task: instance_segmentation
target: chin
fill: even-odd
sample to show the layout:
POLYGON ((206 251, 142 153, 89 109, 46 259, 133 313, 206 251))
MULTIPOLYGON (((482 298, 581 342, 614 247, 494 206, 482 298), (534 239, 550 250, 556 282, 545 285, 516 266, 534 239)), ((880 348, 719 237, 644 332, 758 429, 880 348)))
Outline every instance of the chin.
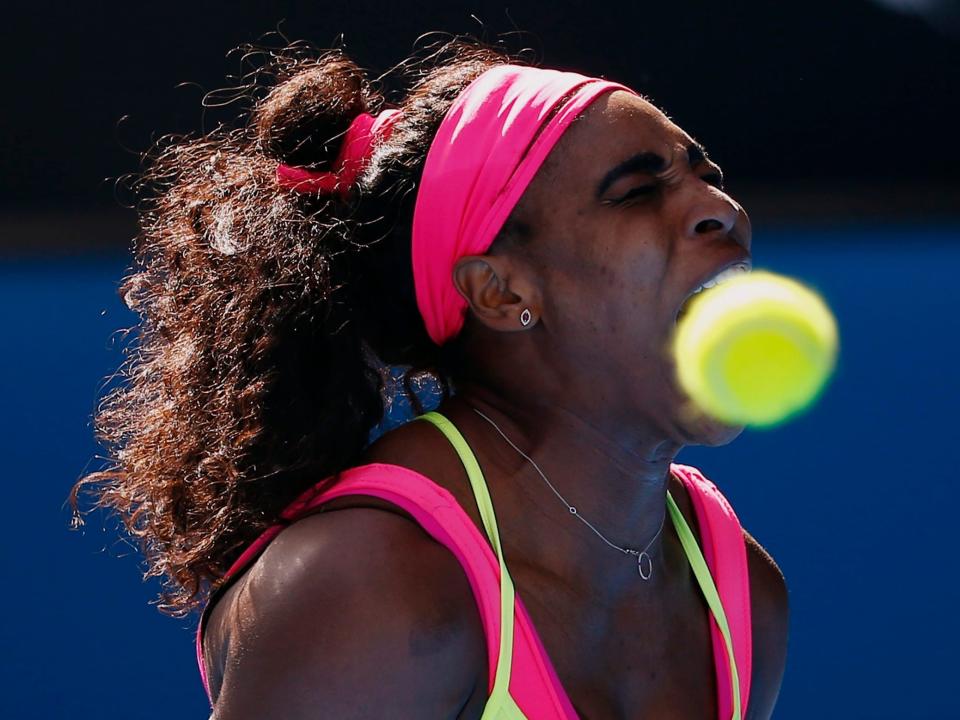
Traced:
POLYGON ((688 400, 680 408, 678 423, 684 436, 686 445, 696 445, 712 447, 718 447, 728 444, 737 438, 746 428, 742 425, 731 425, 723 422, 704 413, 688 400))
POLYGON ((676 371, 672 358, 668 355, 668 371, 665 378, 671 405, 673 409, 672 414, 682 445, 717 447, 732 443, 744 430, 746 426, 727 424, 707 414, 696 405, 681 388, 676 378, 676 371))

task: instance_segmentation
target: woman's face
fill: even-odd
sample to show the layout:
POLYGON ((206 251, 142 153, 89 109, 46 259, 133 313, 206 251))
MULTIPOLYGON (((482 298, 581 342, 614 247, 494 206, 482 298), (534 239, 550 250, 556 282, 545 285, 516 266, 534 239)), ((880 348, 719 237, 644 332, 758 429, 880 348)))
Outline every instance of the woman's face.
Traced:
POLYGON ((746 212, 722 190, 721 170, 706 157, 698 144, 651 103, 620 90, 597 100, 562 138, 524 195, 520 210, 535 232, 526 252, 542 294, 541 318, 552 350, 577 365, 576 371, 593 376, 598 392, 605 388, 611 402, 626 402, 669 427, 669 435, 687 444, 720 444, 731 441, 742 430, 690 415, 686 396, 677 388, 673 363, 668 350, 679 309, 698 286, 732 264, 750 262, 751 229, 746 212))

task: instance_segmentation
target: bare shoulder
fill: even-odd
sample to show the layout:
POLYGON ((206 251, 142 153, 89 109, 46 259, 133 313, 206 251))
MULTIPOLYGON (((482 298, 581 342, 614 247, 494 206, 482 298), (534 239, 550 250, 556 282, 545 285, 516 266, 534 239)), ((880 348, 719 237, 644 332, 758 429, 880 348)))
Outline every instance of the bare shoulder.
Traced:
POLYGON ((435 426, 425 421, 410 421, 384 434, 365 450, 362 461, 367 463, 378 462, 390 463, 406 467, 422 474, 443 485, 455 483, 465 476, 461 461, 450 443, 435 426))
POLYGON ((470 698, 486 660, 484 635, 469 582, 455 557, 404 516, 369 507, 351 507, 307 516, 282 532, 216 608, 225 643, 212 660, 224 669, 213 716, 220 720, 272 717, 313 718, 322 706, 326 717, 348 718, 382 717, 387 707, 392 718, 428 717, 455 718, 470 698))
POLYGON ((779 692, 785 668, 789 621, 789 611, 787 587, 783 574, 771 555, 744 529, 751 594, 751 609, 753 636, 753 673, 747 720, 765 720, 771 717, 779 692))

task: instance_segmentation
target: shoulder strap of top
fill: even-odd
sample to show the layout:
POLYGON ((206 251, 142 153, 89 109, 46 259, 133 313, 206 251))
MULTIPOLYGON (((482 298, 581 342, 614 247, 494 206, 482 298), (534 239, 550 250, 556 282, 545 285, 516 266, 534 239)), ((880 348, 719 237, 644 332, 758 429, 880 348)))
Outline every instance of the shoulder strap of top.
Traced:
POLYGON ((719 629, 726 652, 726 657, 721 660, 716 659, 717 642, 714 638, 715 665, 729 667, 729 681, 722 686, 719 693, 721 718, 729 716, 734 720, 742 720, 739 680, 730 631, 725 611, 709 569, 692 531, 668 490, 667 495, 667 507, 695 577, 703 593, 713 617, 711 626, 719 629))
POLYGON ((495 679, 488 701, 488 706, 497 706, 503 703, 510 704, 509 687, 512 665, 514 638, 514 621, 515 589, 504 560, 493 504, 480 467, 469 445, 455 426, 441 413, 429 412, 417 417, 435 425, 449 440, 458 454, 466 470, 478 507, 481 519, 499 562, 500 570, 500 641, 495 679))
MULTIPOLYGON (((712 613, 711 627, 717 676, 720 717, 741 720, 744 716, 749 695, 751 668, 751 634, 749 604, 749 580, 741 525, 729 504, 716 487, 695 468, 674 464, 672 468, 684 484, 695 508, 704 546, 703 552, 670 493, 667 494, 668 509, 696 578, 712 613), (730 621, 724 607, 731 607, 730 621)), ((509 686, 514 630, 514 602, 515 590, 504 560, 493 504, 480 467, 469 445, 452 422, 438 412, 429 412, 417 418, 431 422, 448 438, 463 462, 477 502, 483 524, 499 561, 501 572, 501 639, 496 678, 490 698, 491 703, 509 698, 509 686)))
POLYGON ((750 693, 752 670, 752 633, 749 574, 742 526, 729 503, 716 486, 692 466, 673 464, 670 469, 683 483, 691 500, 698 522, 703 550, 702 555, 688 526, 670 497, 670 510, 697 579, 713 612, 711 628, 720 702, 720 717, 745 717, 750 693), (705 584, 711 574, 716 585, 715 591, 711 581, 709 591, 705 584), (680 532, 681 522, 688 532, 680 532), (711 570, 707 574, 704 564, 711 570))
MULTIPOLYGON (((446 490, 418 472, 401 466, 382 463, 372 463, 345 470, 322 481, 305 493, 281 513, 282 523, 269 528, 242 554, 225 575, 225 581, 247 568, 279 533, 293 521, 317 511, 325 503, 342 496, 366 495, 386 500, 411 515, 429 535, 452 552, 464 569, 476 600, 485 636, 492 639, 500 636, 502 605, 498 568, 488 543, 453 496, 446 490)), ((202 646, 205 619, 209 604, 198 625, 196 644, 197 656, 201 677, 209 695, 202 646)), ((492 642, 488 652, 489 677, 494 678, 499 656, 492 642)), ((512 583, 506 575, 512 596, 512 583)), ((509 630, 513 629, 511 612, 509 630)), ((503 662, 501 653, 498 661, 503 662)))

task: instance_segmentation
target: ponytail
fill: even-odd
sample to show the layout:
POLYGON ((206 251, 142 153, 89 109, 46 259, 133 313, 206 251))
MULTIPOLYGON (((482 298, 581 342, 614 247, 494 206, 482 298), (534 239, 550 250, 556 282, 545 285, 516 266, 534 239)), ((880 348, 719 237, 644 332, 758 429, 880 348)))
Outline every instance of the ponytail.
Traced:
POLYGON ((260 93, 244 126, 177 142, 159 150, 141 179, 140 231, 134 245, 135 265, 121 285, 122 298, 140 318, 120 376, 123 382, 104 399, 95 418, 96 435, 109 451, 110 465, 79 480, 71 495, 76 510, 80 491, 93 495, 94 504, 115 511, 141 546, 151 575, 166 579, 160 609, 180 615, 201 604, 242 549, 277 518, 281 510, 309 486, 355 463, 384 412, 382 360, 410 365, 417 373, 444 363, 427 338, 414 301, 409 252, 413 199, 430 140, 453 98, 481 71, 506 58, 492 50, 459 42, 432 56, 433 67, 422 70, 388 142, 377 149, 366 171, 348 196, 299 193, 277 186, 277 164, 329 171, 344 133, 358 113, 381 111, 385 103, 356 64, 338 51, 307 59, 301 51, 276 54, 270 70, 277 83, 260 93))

